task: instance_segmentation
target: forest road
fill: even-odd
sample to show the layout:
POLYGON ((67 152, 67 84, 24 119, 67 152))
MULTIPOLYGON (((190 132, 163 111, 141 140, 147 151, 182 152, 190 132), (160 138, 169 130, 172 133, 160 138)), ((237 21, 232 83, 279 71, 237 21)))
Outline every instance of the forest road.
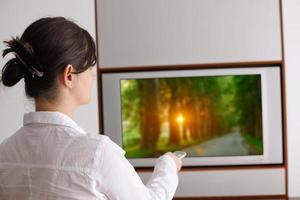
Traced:
POLYGON ((250 147, 244 140, 240 133, 238 132, 233 132, 235 133, 230 133, 217 138, 215 138, 197 145, 184 149, 182 150, 186 152, 188 156, 238 156, 249 155, 250 147))

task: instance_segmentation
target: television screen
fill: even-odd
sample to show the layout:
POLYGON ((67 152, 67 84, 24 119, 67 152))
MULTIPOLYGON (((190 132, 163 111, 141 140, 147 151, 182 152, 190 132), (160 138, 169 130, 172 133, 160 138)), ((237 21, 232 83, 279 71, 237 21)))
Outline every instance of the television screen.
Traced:
POLYGON ((126 158, 142 158, 157 157, 169 151, 184 150, 189 157, 239 156, 256 155, 263 155, 262 112, 261 79, 260 73, 250 75, 239 75, 215 76, 160 78, 136 79, 122 79, 120 82, 121 93, 122 129, 122 145, 126 153, 126 158))
POLYGON ((280 66, 247 67, 235 68, 185 69, 177 69, 154 71, 122 71, 102 72, 101 76, 103 119, 103 132, 126 151, 125 155, 134 167, 151 167, 155 164, 157 157, 169 151, 183 150, 187 152, 187 156, 183 161, 183 166, 210 166, 255 165, 283 164, 283 137, 281 79, 281 73, 280 66))

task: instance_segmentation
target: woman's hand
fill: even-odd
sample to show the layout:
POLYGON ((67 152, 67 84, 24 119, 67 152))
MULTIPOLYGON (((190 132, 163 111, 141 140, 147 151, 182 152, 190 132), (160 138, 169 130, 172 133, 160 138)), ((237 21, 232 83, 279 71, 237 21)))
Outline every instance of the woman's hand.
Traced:
POLYGON ((167 152, 166 155, 170 156, 175 162, 177 171, 178 173, 181 169, 182 165, 182 160, 177 157, 172 153, 171 152, 167 152))

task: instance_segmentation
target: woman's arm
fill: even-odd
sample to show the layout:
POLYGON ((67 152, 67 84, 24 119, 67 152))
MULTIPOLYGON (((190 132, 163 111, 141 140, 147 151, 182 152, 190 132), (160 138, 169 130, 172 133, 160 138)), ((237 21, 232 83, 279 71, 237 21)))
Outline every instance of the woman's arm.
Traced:
POLYGON ((133 167, 124 156, 124 151, 117 145, 110 140, 108 140, 101 154, 101 161, 100 165, 101 167, 100 171, 101 177, 98 184, 98 189, 106 195, 109 199, 116 200, 161 200, 171 200, 175 193, 178 183, 177 165, 171 155, 165 154, 158 159, 151 177, 145 186, 133 167))

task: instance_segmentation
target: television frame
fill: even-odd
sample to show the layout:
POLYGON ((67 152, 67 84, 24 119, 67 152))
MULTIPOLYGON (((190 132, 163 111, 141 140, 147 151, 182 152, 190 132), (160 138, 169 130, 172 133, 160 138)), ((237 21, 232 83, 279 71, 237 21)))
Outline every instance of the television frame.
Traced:
MULTIPOLYGON (((103 131, 105 135, 109 136, 112 140, 122 147, 122 125, 121 106, 120 83, 120 79, 151 78, 186 77, 205 76, 243 75, 250 74, 260 74, 262 83, 262 99, 263 123, 264 155, 232 156, 202 157, 186 157, 183 161, 183 167, 240 166, 275 165, 280 165, 284 164, 284 135, 282 101, 282 74, 280 65, 260 65, 258 64, 253 66, 249 64, 249 66, 241 66, 229 65, 225 67, 212 67, 206 68, 196 67, 190 68, 180 67, 182 68, 174 67, 164 68, 163 70, 151 69, 147 68, 147 70, 135 68, 134 70, 108 70, 101 73, 102 108, 103 131)), ((131 159, 130 157, 129 162, 135 167, 153 167, 155 163, 156 158, 139 158, 131 159)))

